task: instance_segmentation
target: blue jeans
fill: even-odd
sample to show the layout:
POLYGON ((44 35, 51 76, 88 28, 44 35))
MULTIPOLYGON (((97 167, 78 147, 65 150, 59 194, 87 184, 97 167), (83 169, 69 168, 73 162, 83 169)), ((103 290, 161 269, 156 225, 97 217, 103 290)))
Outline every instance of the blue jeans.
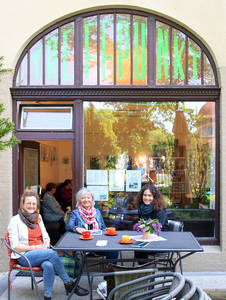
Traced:
MULTIPOLYGON (((51 249, 38 249, 40 250, 35 250, 29 251, 24 254, 29 260, 33 268, 34 267, 40 267, 44 270, 43 271, 44 295, 47 297, 51 297, 52 295, 53 285, 55 276, 55 272, 61 278, 64 283, 69 283, 71 280, 67 273, 66 272, 63 264, 58 256, 57 252, 51 249)), ((18 260, 19 264, 23 266, 28 266, 26 260, 22 257, 21 256, 18 260)))

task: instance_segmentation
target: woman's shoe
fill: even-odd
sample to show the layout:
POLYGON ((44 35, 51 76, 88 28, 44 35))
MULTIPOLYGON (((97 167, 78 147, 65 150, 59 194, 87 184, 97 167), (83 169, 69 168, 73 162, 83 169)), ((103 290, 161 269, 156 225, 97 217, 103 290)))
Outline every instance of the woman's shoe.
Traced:
MULTIPOLYGON (((85 296, 89 294, 89 291, 88 290, 83 288, 78 285, 75 290, 74 293, 78 295, 79 296, 85 296)), ((71 282, 64 284, 65 286, 67 296, 70 292, 71 292, 74 287, 76 283, 72 281, 71 282)))

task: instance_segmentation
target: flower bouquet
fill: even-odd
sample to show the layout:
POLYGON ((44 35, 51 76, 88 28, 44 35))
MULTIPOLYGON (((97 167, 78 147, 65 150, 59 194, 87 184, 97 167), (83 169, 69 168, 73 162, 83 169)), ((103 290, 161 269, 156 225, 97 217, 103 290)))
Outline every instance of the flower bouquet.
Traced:
POLYGON ((142 235, 143 239, 150 239, 151 234, 155 233, 158 235, 160 234, 162 227, 162 226, 158 219, 149 219, 147 220, 141 219, 133 226, 133 230, 137 230, 135 231, 140 232, 144 235, 142 235))

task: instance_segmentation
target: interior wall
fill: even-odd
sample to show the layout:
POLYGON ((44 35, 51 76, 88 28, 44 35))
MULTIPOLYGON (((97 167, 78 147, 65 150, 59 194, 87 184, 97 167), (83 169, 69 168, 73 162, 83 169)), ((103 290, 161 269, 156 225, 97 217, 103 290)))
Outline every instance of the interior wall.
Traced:
POLYGON ((72 179, 72 141, 39 141, 40 145, 40 185, 44 188, 48 182, 53 182, 57 184, 64 181, 66 178, 72 179), (44 160, 43 153, 43 149, 47 152, 47 156, 44 160))

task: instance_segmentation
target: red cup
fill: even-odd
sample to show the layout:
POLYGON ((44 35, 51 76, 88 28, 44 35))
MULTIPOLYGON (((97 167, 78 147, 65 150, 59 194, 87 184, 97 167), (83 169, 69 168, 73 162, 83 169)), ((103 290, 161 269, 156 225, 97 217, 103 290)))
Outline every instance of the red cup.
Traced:
POLYGON ((107 227, 106 230, 107 234, 115 234, 116 232, 116 228, 114 227, 107 227))
POLYGON ((82 234, 83 238, 87 238, 85 239, 90 238, 91 234, 91 232, 89 231, 83 231, 82 234))

